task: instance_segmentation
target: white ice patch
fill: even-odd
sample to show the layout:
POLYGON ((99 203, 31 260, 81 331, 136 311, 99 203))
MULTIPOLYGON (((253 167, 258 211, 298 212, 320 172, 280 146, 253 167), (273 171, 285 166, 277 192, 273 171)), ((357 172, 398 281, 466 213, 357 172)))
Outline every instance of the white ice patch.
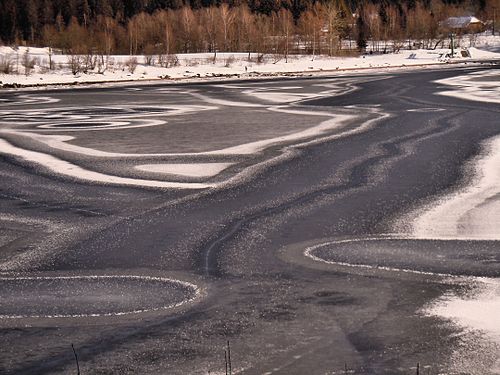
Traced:
POLYGON ((135 166, 134 168, 141 171, 155 173, 170 174, 189 177, 211 177, 216 175, 235 163, 203 163, 189 164, 183 163, 175 164, 169 163, 171 164, 151 164, 135 166))
POLYGON ((273 103, 289 103, 307 99, 312 99, 320 96, 320 94, 304 93, 298 93, 282 91, 275 91, 275 88, 267 90, 265 89, 247 90, 243 92, 244 94, 255 97, 262 100, 273 103))
POLYGON ((354 115, 334 114, 326 112, 319 112, 292 110, 284 108, 273 107, 268 110, 279 112, 302 115, 331 117, 330 119, 323 122, 318 125, 299 132, 286 135, 243 144, 222 149, 210 151, 189 153, 151 153, 137 154, 108 152, 66 143, 74 138, 70 136, 42 135, 30 132, 23 132, 11 130, 0 130, 0 132, 11 133, 29 137, 45 144, 55 149, 89 156, 113 158, 126 157, 152 157, 195 156, 213 156, 236 155, 246 155, 258 153, 269 147, 280 143, 296 141, 307 138, 318 136, 327 131, 332 130, 341 126, 347 121, 353 119, 354 115))
POLYGON ((428 314, 441 316, 465 326, 473 327, 486 333, 495 340, 500 342, 500 280, 488 278, 476 278, 473 280, 478 282, 479 291, 472 296, 468 297, 459 297, 455 295, 446 295, 426 310, 428 314))
POLYGON ((20 158, 31 163, 35 163, 49 170, 55 174, 93 183, 112 184, 130 186, 162 188, 187 189, 203 189, 212 187, 215 185, 196 183, 182 183, 150 180, 127 178, 105 174, 88 170, 68 162, 46 154, 16 147, 4 140, 0 140, 0 153, 20 158))
POLYGON ((440 92, 439 94, 460 99, 493 103, 500 103, 500 73, 496 70, 489 71, 483 71, 460 76, 452 77, 436 81, 436 83, 450 86, 454 89, 440 92))
MULTIPOLYGON (((412 214, 410 236, 417 239, 492 240, 500 241, 500 137, 496 137, 484 143, 483 153, 469 164, 473 176, 472 183, 458 191, 445 196, 412 214)), ((423 311, 428 314, 450 319, 466 329, 477 330, 485 333, 500 348, 500 278, 482 278, 470 277, 468 282, 481 285, 479 291, 468 297, 456 295, 447 295, 440 299, 431 307, 423 311)), ((500 359, 500 352, 497 352, 497 360, 500 359)))
POLYGON ((64 124, 62 127, 61 124, 54 123, 42 125, 36 127, 41 130, 48 129, 52 131, 68 132, 95 131, 105 129, 124 129, 148 127, 162 125, 166 124, 166 121, 158 120, 150 120, 144 119, 135 124, 130 121, 103 121, 103 124, 96 125, 94 121, 82 121, 64 124))
MULTIPOLYGON (((500 374, 500 319, 499 315, 500 309, 500 280, 488 278, 473 278, 470 282, 474 285, 475 289, 473 294, 469 296, 462 296, 450 293, 445 295, 430 305, 423 309, 422 313, 428 316, 438 316, 443 318, 449 320, 463 329, 463 334, 467 337, 473 337, 475 332, 480 332, 489 342, 493 343, 493 347, 489 349, 493 357, 493 361, 491 365, 487 365, 488 369, 488 373, 496 374, 500 374)), ((471 372, 465 370, 462 363, 464 354, 459 350, 452 355, 453 360, 459 368, 469 373, 473 373, 482 374, 486 372, 476 370, 476 366, 472 364, 471 372)), ((480 353, 481 347, 477 342, 474 342, 475 350, 480 353)), ((475 359, 475 351, 472 351, 472 363, 475 359)), ((470 352, 470 347, 464 350, 470 352)))
MULTIPOLYGON (((48 131, 52 132, 57 131, 65 132, 72 131, 84 131, 107 130, 111 128, 122 129, 136 128, 154 126, 166 124, 166 120, 150 119, 150 117, 163 117, 180 116, 204 111, 217 109, 217 107, 211 106, 192 105, 176 106, 172 105, 166 106, 149 105, 150 111, 143 111, 140 106, 134 106, 126 107, 118 106, 92 107, 89 113, 89 107, 61 107, 45 108, 42 110, 18 110, 0 111, 0 121, 10 125, 14 116, 16 124, 39 124, 36 129, 30 131, 48 131), (110 111, 115 113, 110 114, 105 113, 110 111), (80 113, 86 113, 84 116, 80 113)), ((5 129, 12 131, 24 131, 21 129, 5 129)))
POLYGON ((421 113, 438 112, 445 111, 445 109, 441 108, 416 108, 414 109, 409 109, 406 111, 410 112, 421 113))
MULTIPOLYGON (((17 128, 2 127, 1 133, 27 138, 52 149, 47 151, 35 151, 12 145, 6 141, 1 141, 5 146, 0 153, 17 157, 42 166, 57 175, 96 183, 164 188, 199 189, 215 187, 234 182, 256 171, 257 166, 249 167, 223 182, 208 184, 169 181, 168 175, 174 175, 190 177, 210 177, 216 175, 229 166, 235 164, 200 162, 179 164, 159 159, 153 164, 141 165, 140 158, 220 156, 243 156, 257 154, 271 147, 280 147, 281 156, 289 155, 289 144, 307 145, 322 140, 348 136, 371 127, 371 121, 364 122, 356 128, 342 129, 357 115, 322 111, 311 111, 291 109, 287 106, 274 106, 270 107, 259 104, 244 102, 240 103, 208 97, 188 89, 185 94, 192 95, 206 102, 223 106, 243 106, 261 108, 265 110, 303 116, 320 116, 324 118, 312 122, 312 127, 295 132, 228 147, 199 152, 128 153, 107 151, 73 144, 77 136, 50 134, 56 132, 102 131, 161 125, 166 124, 164 120, 151 119, 152 115, 166 117, 216 109, 217 107, 206 105, 167 106, 151 105, 152 111, 148 111, 141 107, 106 106, 94 107, 60 107, 32 110, 24 109, 4 111, 0 113, 12 117, 6 124, 10 125, 15 124, 17 128), (125 177, 116 176, 111 172, 94 172, 52 155, 53 150, 99 158, 134 158, 137 166, 136 170, 152 173, 165 174, 165 177, 138 178, 134 175, 125 177), (37 127, 28 129, 18 126, 25 124, 37 127), (334 130, 339 130, 336 134, 326 134, 334 130)), ((302 88, 298 86, 286 87, 286 92, 302 88)), ((268 164, 258 163, 259 168, 268 164)), ((247 85, 246 90, 252 90, 247 85)), ((274 162, 280 158, 273 158, 274 162)))
POLYGON ((240 107, 251 107, 256 108, 261 107, 264 105, 253 103, 243 102, 237 101, 239 102, 220 99, 212 98, 208 96, 193 92, 189 92, 190 95, 207 103, 217 105, 223 106, 240 107))
POLYGON ((444 197, 423 209, 414 221, 411 235, 416 238, 470 239, 495 240, 500 240, 500 137, 496 137, 486 143, 484 149, 484 154, 473 162, 474 175, 476 176, 471 185, 457 192, 444 197))
POLYGON ((355 117, 351 115, 334 115, 321 112, 298 111, 281 108, 270 108, 270 110, 286 113, 306 115, 328 116, 333 118, 322 122, 318 125, 305 130, 287 135, 249 143, 236 146, 216 151, 206 152, 205 155, 214 155, 218 154, 223 155, 245 155, 258 153, 273 145, 296 141, 303 139, 315 137, 339 127, 345 124, 349 120, 355 117))

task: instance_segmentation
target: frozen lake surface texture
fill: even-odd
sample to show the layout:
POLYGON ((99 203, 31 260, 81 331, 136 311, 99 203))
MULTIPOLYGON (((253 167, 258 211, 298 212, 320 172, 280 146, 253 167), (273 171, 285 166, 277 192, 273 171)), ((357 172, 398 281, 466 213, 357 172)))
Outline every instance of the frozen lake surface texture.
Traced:
POLYGON ((2 90, 0 96, 0 374, 67 374, 75 371, 74 344, 82 374, 225 374, 225 352, 230 341, 232 374, 414 374, 418 366, 421 374, 500 374, 500 97, 498 64, 479 65, 303 78, 168 84, 162 83, 62 89, 2 90))

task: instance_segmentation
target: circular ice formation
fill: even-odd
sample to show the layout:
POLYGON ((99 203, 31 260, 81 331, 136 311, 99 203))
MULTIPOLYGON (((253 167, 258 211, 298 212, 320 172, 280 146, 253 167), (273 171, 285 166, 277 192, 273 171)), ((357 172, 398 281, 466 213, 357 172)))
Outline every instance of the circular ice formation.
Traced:
POLYGON ((171 309, 192 301, 200 294, 199 289, 196 285, 183 281, 159 277, 125 275, 127 276, 98 275, 94 276, 64 276, 0 277, 0 319, 39 318, 65 318, 119 316, 171 309))
POLYGON ((329 241, 308 247, 305 251, 305 255, 313 260, 333 265, 369 269, 443 276, 459 275, 480 276, 490 276, 497 275, 500 271, 500 258, 497 241, 473 241, 453 240, 376 237, 374 238, 355 238, 329 241))

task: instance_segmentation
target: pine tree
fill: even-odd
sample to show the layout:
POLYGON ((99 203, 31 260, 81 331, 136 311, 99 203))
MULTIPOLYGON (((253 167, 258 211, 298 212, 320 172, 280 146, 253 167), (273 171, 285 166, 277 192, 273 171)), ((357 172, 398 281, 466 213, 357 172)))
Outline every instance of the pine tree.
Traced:
POLYGON ((364 19, 363 11, 362 8, 357 16, 356 22, 357 34, 356 42, 359 51, 363 51, 365 50, 367 46, 366 25, 364 19))
POLYGON ((10 43, 14 42, 18 33, 18 21, 17 23, 18 16, 16 4, 16 0, 4 0, 0 6, 0 39, 5 42, 10 43))
POLYGON ((77 15, 79 23, 85 27, 86 28, 88 27, 90 20, 90 9, 89 4, 87 0, 78 0, 77 5, 77 15))

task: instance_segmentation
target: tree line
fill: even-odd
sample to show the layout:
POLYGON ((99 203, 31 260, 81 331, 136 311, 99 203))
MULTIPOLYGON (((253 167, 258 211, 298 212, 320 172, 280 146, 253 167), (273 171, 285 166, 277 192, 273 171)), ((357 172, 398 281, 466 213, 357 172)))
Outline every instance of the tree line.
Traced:
POLYGON ((331 0, 326 2, 298 0, 251 0, 244 2, 219 3, 220 0, 192 0, 187 4, 181 0, 0 0, 0 37, 3 43, 57 48, 68 54, 96 54, 103 55, 120 54, 169 56, 177 53, 249 51, 263 53, 303 53, 336 55, 355 48, 362 49, 371 44, 372 49, 399 48, 407 39, 418 40, 427 47, 440 37, 442 21, 451 16, 473 13, 491 19, 495 8, 500 8, 500 0, 460 1, 450 3, 443 0, 410 0, 406 2, 381 1, 377 2, 362 0, 351 2, 343 0, 331 0))

